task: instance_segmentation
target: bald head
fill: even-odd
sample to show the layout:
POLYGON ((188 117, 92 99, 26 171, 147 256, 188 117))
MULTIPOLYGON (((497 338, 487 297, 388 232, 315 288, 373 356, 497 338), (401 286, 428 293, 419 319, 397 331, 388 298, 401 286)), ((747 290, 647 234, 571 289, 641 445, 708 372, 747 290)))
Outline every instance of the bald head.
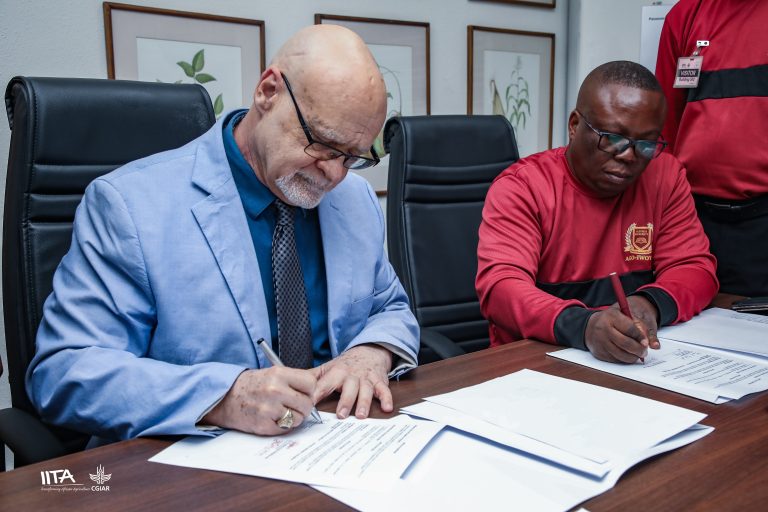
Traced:
POLYGON ((271 64, 277 66, 286 71, 297 72, 324 65, 330 65, 334 72, 351 65, 361 66, 363 70, 378 70, 376 63, 364 42, 357 34, 346 28, 336 25, 313 25, 304 28, 295 34, 281 47, 273 58, 271 64))
POLYGON ((363 40, 353 31, 337 25, 314 25, 302 29, 287 41, 276 54, 271 63, 289 77, 292 85, 303 98, 309 96, 316 100, 325 102, 337 99, 339 104, 347 103, 345 99, 363 99, 371 110, 384 112, 386 105, 386 90, 383 78, 376 62, 363 40))
POLYGON ((640 90, 662 93, 661 87, 653 73, 643 66, 637 63, 629 61, 613 61, 601 65, 590 72, 583 82, 579 90, 576 108, 581 111, 588 110, 591 102, 599 93, 600 89, 611 86, 622 86, 640 90))

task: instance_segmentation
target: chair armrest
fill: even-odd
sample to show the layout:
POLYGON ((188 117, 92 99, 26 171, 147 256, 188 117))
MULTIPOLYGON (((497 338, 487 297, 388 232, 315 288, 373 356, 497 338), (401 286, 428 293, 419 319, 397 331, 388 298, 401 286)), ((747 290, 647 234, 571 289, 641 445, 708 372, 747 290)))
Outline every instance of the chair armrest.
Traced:
POLYGON ((455 356, 462 355, 466 353, 463 349, 448 337, 433 329, 427 328, 422 328, 420 338, 421 344, 433 350, 440 359, 447 359, 455 356))
POLYGON ((61 441, 51 433, 47 426, 38 419, 21 409, 15 408, 0 409, 0 442, 9 447, 14 454, 14 467, 19 467, 65 455, 67 451, 61 441))

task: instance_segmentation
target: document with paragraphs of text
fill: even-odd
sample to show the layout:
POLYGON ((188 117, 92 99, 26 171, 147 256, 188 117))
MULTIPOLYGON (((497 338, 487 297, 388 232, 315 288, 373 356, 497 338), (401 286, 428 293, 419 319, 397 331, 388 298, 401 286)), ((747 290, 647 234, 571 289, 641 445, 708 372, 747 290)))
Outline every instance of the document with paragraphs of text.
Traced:
POLYGON ((659 329, 658 333, 659 339, 666 339, 718 349, 731 351, 768 358, 768 316, 764 316, 718 308, 711 308, 704 311, 689 321, 659 329))
POLYGON ((661 349, 649 351, 644 363, 626 364, 611 363, 598 360, 589 352, 576 349, 567 349, 549 353, 550 356, 665 389, 717 404, 740 398, 752 393, 768 390, 768 361, 762 359, 661 338, 661 349))
POLYGON ((259 436, 233 431, 229 431, 217 437, 188 437, 172 445, 150 459, 150 461, 180 466, 228 472, 303 483, 354 489, 382 489, 393 485, 407 468, 444 425, 432 422, 415 420, 403 415, 386 420, 372 419, 361 420, 351 417, 340 421, 333 414, 321 413, 324 423, 307 422, 284 436, 259 436))

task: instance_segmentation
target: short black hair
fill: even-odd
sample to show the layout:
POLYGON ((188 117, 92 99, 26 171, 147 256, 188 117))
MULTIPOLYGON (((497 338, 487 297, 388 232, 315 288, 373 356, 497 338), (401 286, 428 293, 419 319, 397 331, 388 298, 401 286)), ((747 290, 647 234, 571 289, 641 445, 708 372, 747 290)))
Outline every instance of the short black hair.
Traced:
POLYGON ((631 61, 621 60, 619 61, 613 61, 602 64, 590 72, 585 82, 591 77, 601 84, 613 84, 626 86, 645 90, 662 92, 661 86, 653 73, 642 65, 631 61))

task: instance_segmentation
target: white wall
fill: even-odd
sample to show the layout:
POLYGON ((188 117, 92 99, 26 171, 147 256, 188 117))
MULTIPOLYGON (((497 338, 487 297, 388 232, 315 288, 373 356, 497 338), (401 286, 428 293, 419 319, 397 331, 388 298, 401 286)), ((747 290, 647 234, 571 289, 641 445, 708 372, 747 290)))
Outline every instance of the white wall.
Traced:
MULTIPOLYGON (((567 58, 568 62, 566 115, 574 108, 579 86, 588 73, 600 64, 615 60, 628 60, 639 62, 640 56, 641 26, 642 7, 653 4, 648 0, 568 0, 567 58)), ((664 0, 661 4, 675 4, 678 0, 664 0)))
MULTIPOLYGON (((431 114, 466 113, 466 28, 467 24, 494 27, 556 33, 553 145, 562 145, 565 140, 560 134, 565 133, 566 25, 566 0, 558 0, 556 10, 462 0, 360 0, 354 1, 328 0, 123 0, 128 3, 174 9, 264 20, 267 62, 283 42, 301 27, 312 24, 316 13, 430 22, 431 70, 431 114)), ((0 86, 3 90, 10 79, 15 75, 107 78, 102 5, 101 0, 0 0, 0 86)), ((5 119, 0 122, 0 170, 6 169, 10 132, 5 119)), ((0 408, 10 405, 7 371, 0 379, 0 408)), ((0 191, 4 190, 5 172, 0 171, 0 191)), ((1 344, 0 357, 6 362, 4 340, 1 344)))

